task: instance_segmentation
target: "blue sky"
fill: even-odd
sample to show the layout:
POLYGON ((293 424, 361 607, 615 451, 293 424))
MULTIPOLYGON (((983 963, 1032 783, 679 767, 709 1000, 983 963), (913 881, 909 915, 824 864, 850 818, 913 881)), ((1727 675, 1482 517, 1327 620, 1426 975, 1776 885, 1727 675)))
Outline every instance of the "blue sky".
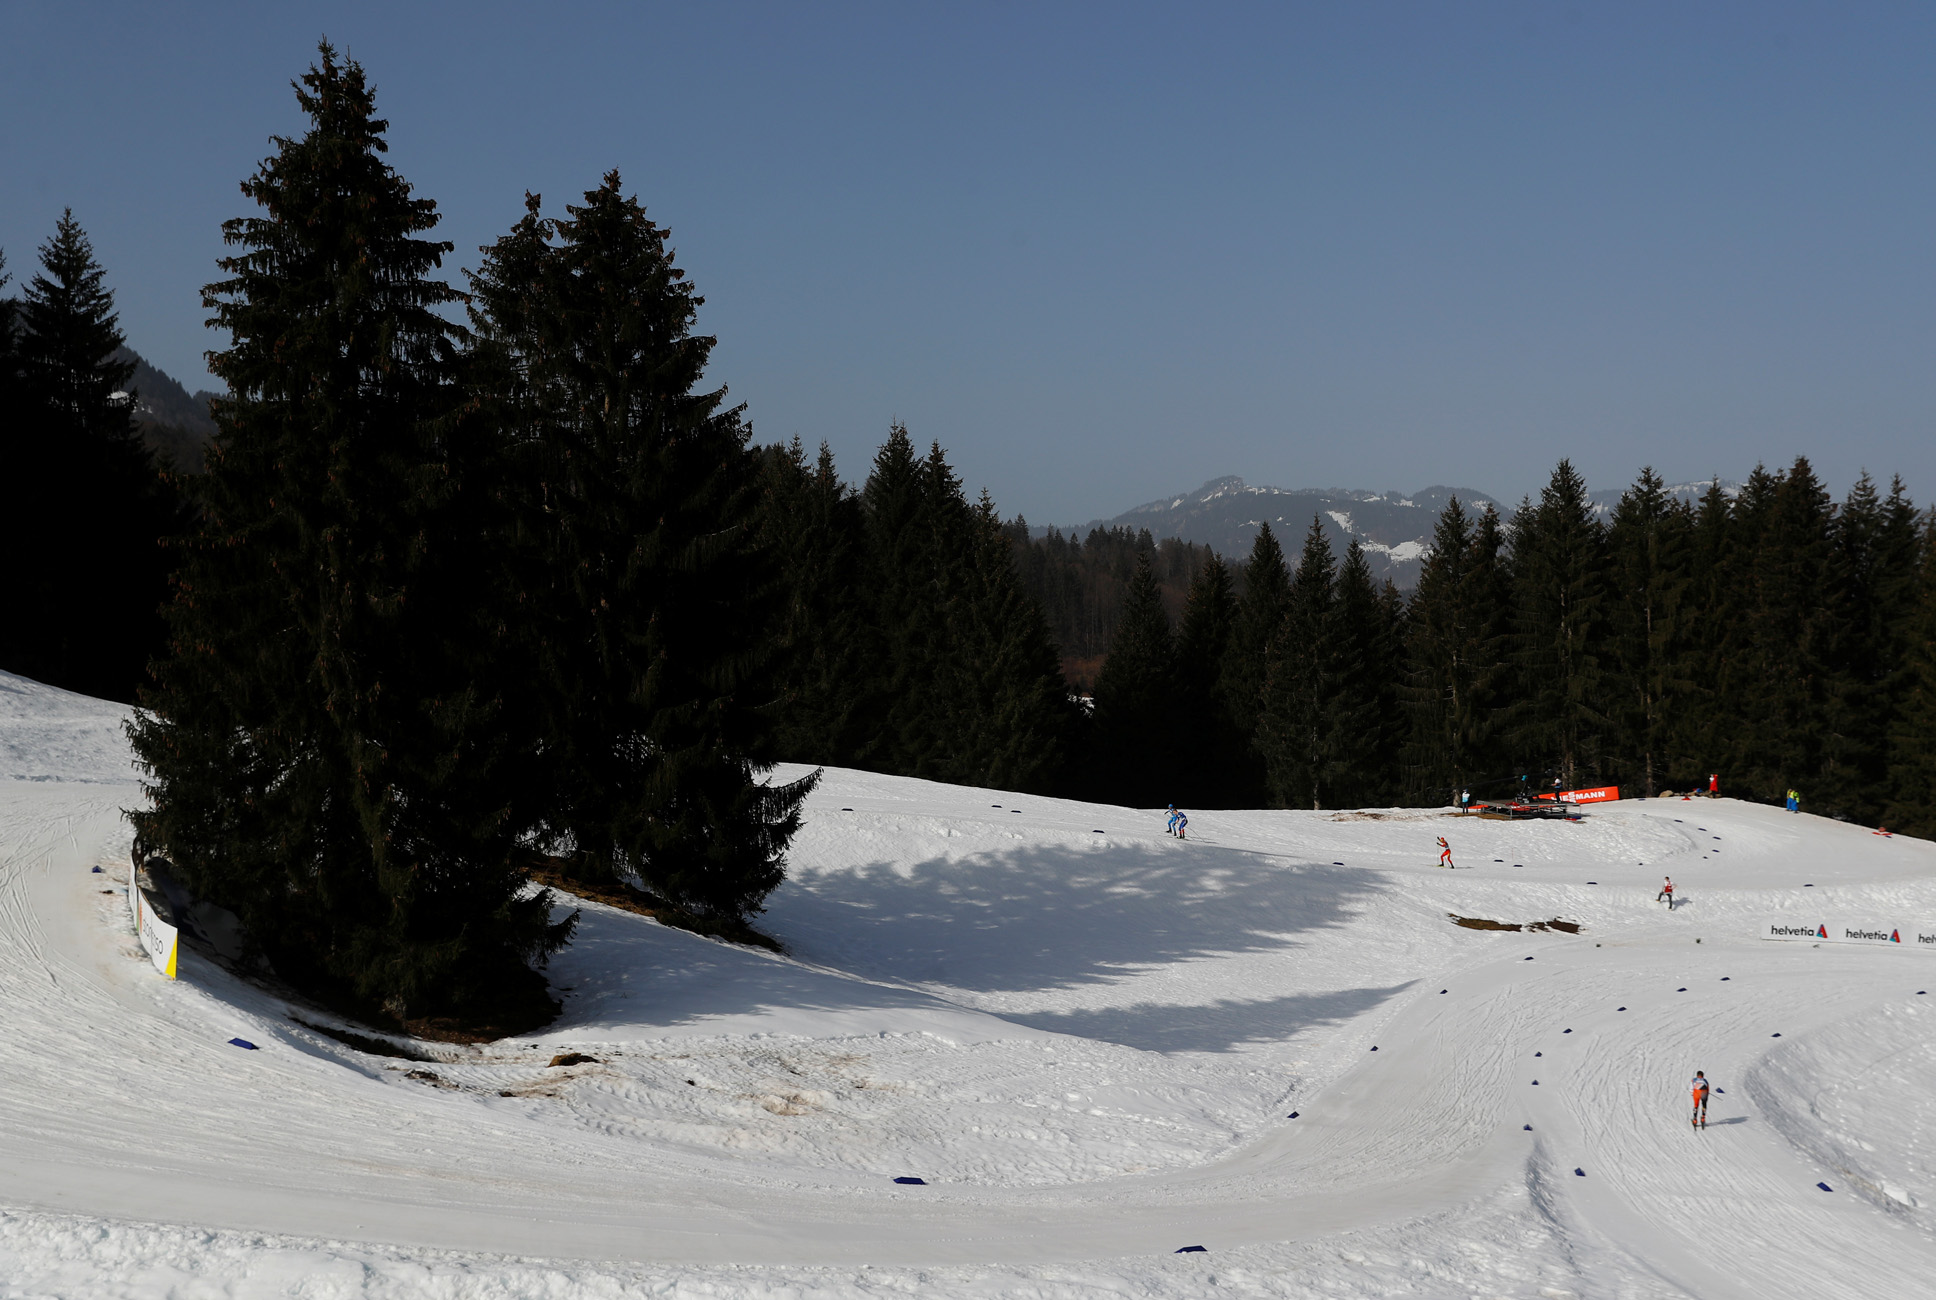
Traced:
POLYGON ((221 220, 245 210, 236 184, 298 119, 289 87, 324 34, 366 65, 391 124, 392 162, 445 213, 453 274, 516 218, 528 188, 557 210, 615 166, 663 224, 707 301, 701 326, 719 337, 712 375, 748 405, 758 437, 831 441, 849 478, 861 477, 891 418, 946 446, 968 482, 1037 522, 1081 522, 1228 472, 1279 485, 1409 489, 1446 481, 1516 498, 1570 455, 1596 487, 1621 485, 1648 462, 1672 478, 1731 476, 1807 453, 1839 490, 1861 470, 1903 474, 1923 502, 1936 490, 1936 7, 1631 4, 1056 5, 41 5, 0 0, 0 241, 17 285, 62 207, 72 205, 108 269, 132 345, 192 387, 205 382, 199 286, 211 278, 221 220))

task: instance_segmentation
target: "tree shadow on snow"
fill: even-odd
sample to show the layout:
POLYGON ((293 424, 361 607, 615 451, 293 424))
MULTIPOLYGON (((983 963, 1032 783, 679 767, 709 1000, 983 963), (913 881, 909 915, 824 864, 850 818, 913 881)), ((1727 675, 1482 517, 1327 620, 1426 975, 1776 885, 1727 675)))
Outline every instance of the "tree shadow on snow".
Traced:
POLYGON ((1307 1028, 1342 1022, 1370 1009, 1411 985, 1407 982, 1386 988, 1365 988, 1253 1001, 1223 1000, 1199 1006, 1140 1003, 1128 1007, 1019 1014, 1007 1012, 1003 1018, 1031 1027, 1160 1052, 1223 1052, 1247 1043, 1280 1042, 1307 1028))
MULTIPOLYGON (((1286 861, 1261 854, 1193 846, 1111 845, 1105 848, 1033 847, 955 859, 935 858, 901 871, 883 861, 789 880, 770 898, 761 925, 802 958, 870 978, 999 994, 1111 982, 1127 974, 1212 955, 1281 950, 1297 946, 1298 934, 1343 925, 1366 898, 1387 888, 1374 872, 1286 861)), ((1287 1005, 1279 1015, 1302 1015, 1287 1005)))

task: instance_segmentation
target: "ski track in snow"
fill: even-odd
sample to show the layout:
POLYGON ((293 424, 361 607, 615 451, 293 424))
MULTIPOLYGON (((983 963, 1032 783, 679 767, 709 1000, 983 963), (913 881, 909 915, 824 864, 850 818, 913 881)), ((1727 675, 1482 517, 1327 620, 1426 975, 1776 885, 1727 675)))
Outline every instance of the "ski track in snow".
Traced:
POLYGON ((1936 917, 1936 846, 1727 800, 1628 802, 1594 808, 1584 823, 1512 825, 1422 811, 1199 813, 1187 845, 1160 834, 1161 815, 840 771, 826 774, 765 921, 789 957, 715 944, 594 903, 550 975, 567 1008, 543 1033, 477 1048, 425 1045, 423 1062, 365 1055, 294 1021, 288 1005, 184 950, 176 983, 153 973, 126 922, 127 808, 139 799, 118 708, 0 674, 0 1082, 10 1142, 0 1173, 0 1297, 1296 1296, 1863 1297, 1924 1294, 1936 1253, 1936 1007, 1936 955, 1755 940, 1763 915, 1936 917), (1576 920, 1582 934, 1464 930, 1447 913, 1509 921, 1576 920), (1698 1066, 1719 1084, 1706 1131, 1687 1127, 1685 1080, 1698 1066), (1672 914, 1651 900, 1666 873, 1686 899, 1672 914), (1434 868, 1440 832, 1465 870, 1434 868), (564 1050, 598 1060, 549 1069, 564 1050))

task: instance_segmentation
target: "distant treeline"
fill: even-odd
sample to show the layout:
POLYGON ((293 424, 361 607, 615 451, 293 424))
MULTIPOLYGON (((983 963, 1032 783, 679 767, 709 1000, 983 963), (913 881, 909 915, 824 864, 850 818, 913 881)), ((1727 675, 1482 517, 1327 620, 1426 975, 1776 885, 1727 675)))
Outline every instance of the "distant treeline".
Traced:
POLYGON ((1388 803, 1445 804, 1467 789, 1477 798, 1617 782, 1629 796, 1692 788, 1719 773, 1723 792, 1772 803, 1795 787, 1808 810, 1924 835, 1936 833, 1936 533, 1896 481, 1885 496, 1867 476, 1837 505, 1803 458, 1783 472, 1757 468, 1736 497, 1714 486, 1696 503, 1678 501, 1646 470, 1603 522, 1590 507, 1581 477, 1563 460, 1546 488, 1505 520, 1452 503, 1439 519, 1418 586, 1406 602, 1389 585, 1375 590, 1355 544, 1340 564, 1315 520, 1293 564, 1266 528, 1248 560, 1248 591, 1234 600, 1213 564, 1201 574, 1174 633, 1146 574, 1140 574, 1095 692, 1099 753, 1160 776, 1147 789, 1201 790, 1198 800, 1316 808, 1388 803), (1207 757, 1194 748, 1205 733, 1224 736, 1207 757))
POLYGON ((1212 556, 1211 548, 1168 537, 1156 543, 1146 529, 1094 528, 1081 540, 1051 528, 1043 538, 1031 539, 1027 521, 1019 517, 1007 526, 1025 585, 1041 605, 1060 653, 1064 676, 1073 689, 1091 690, 1120 620, 1139 563, 1147 552, 1164 609, 1173 619, 1181 616, 1189 587, 1212 556))
POLYGON ((1772 802, 1796 786, 1807 809, 1936 834, 1936 574, 1931 526, 1896 484, 1884 496, 1866 479, 1835 505, 1804 461, 1682 505, 1646 472, 1602 523, 1569 463, 1508 519, 1450 505, 1410 599, 1375 579, 1356 543, 1337 557, 1317 521, 1291 557, 1267 527, 1240 566, 1199 548, 1119 530, 1038 539, 966 491, 941 450, 894 426, 857 487, 843 480, 827 449, 755 446, 741 410, 703 382, 714 339, 693 333, 702 301, 617 173, 554 216, 535 195, 458 291, 436 274, 452 246, 426 237, 440 218, 383 159, 384 128, 361 68, 327 47, 297 88, 309 129, 284 140, 242 188, 258 210, 224 224, 229 253, 203 299, 226 335, 205 474, 159 474, 132 434, 111 300, 78 225, 64 218, 21 302, 0 313, 0 385, 33 422, 11 422, 5 668, 144 705, 132 731, 150 805, 134 815, 141 851, 165 856, 191 891, 238 913, 285 980, 405 1024, 440 1015, 500 1029, 543 1019, 549 1005, 535 968, 572 935, 533 877, 645 890, 665 917, 732 934, 779 883, 811 778, 770 784, 781 759, 1138 805, 1343 807, 1615 782, 1640 795, 1722 774, 1723 791, 1772 802))

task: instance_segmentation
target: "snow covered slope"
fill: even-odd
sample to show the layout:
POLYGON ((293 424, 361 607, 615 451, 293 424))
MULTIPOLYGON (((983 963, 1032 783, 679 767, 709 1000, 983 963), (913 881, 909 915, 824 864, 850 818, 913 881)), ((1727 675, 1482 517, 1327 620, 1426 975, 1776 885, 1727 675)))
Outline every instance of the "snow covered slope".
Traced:
POLYGON ((366 1055, 293 1019, 289 1007, 187 953, 172 984, 138 955, 120 894, 134 786, 117 708, 0 675, 0 1097, 9 1137, 0 1172, 0 1296, 1076 1296, 1111 1295, 1902 1296, 1927 1293, 1936 1187, 1936 953, 1759 941, 1765 915, 1936 917, 1936 846, 1727 800, 1607 804, 1580 823, 1511 825, 1421 811, 1201 813, 1187 845, 1164 836, 1158 814, 829 771, 765 921, 790 956, 735 949, 587 903, 579 940, 551 969, 567 1010, 541 1034, 479 1048, 425 1047, 423 1061, 366 1055), (1709 1130, 1686 1127, 1684 1080, 1700 1067, 1718 1082, 1709 1130), (1451 915, 1513 923, 1570 920, 1581 933, 1460 928, 1451 915), (1665 872, 1686 898, 1672 914, 1652 901, 1665 872), (1437 834, 1449 837, 1462 870, 1435 869, 1437 834))

